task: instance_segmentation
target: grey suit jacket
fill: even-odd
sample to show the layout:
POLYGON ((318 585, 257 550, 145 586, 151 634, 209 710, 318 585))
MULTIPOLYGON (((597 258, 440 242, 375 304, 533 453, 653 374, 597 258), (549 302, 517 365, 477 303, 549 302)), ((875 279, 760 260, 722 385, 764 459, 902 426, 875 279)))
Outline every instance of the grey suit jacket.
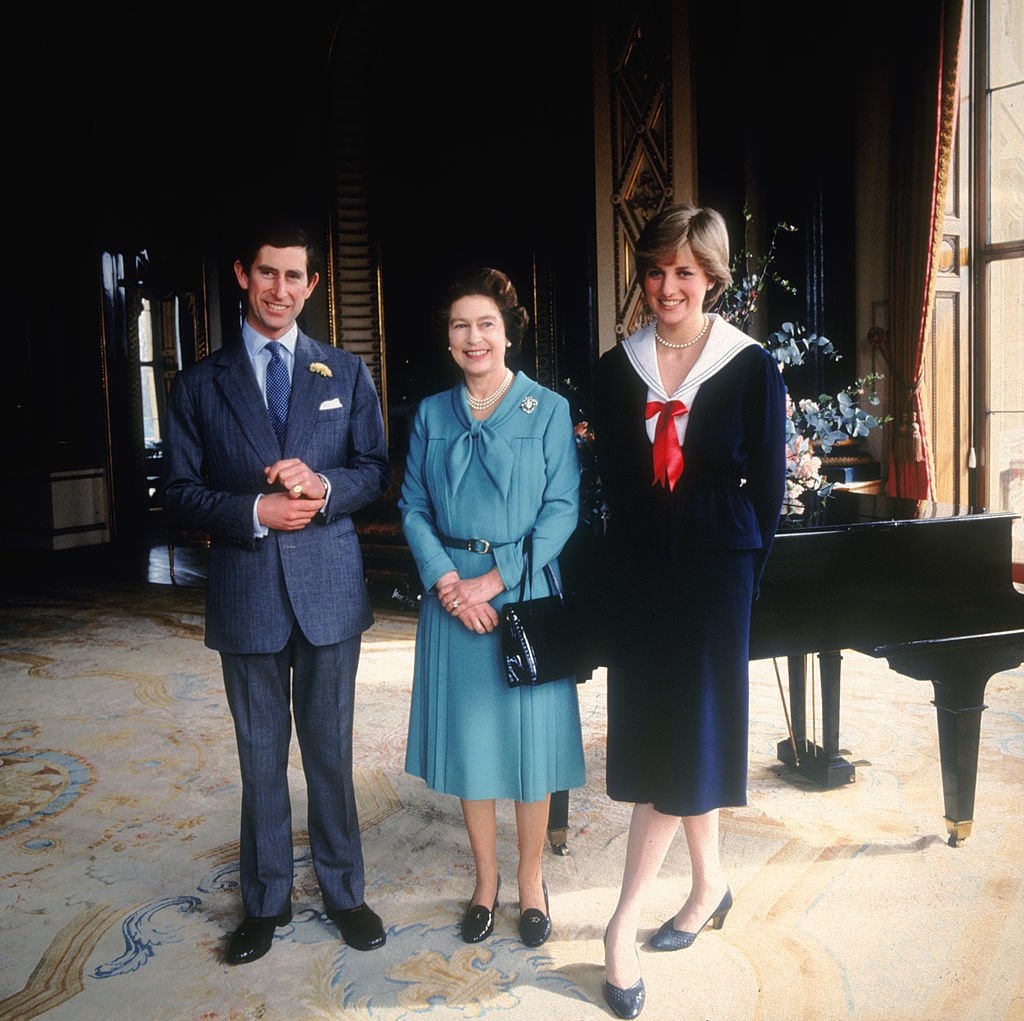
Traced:
POLYGON ((350 514, 378 497, 387 485, 389 472, 382 416, 374 385, 361 358, 312 340, 300 332, 297 341, 285 445, 282 455, 244 345, 239 341, 180 373, 172 390, 168 412, 162 497, 164 508, 184 525, 207 532, 211 538, 207 596, 206 645, 227 653, 268 653, 282 649, 296 621, 312 645, 332 644, 355 636, 372 624, 360 551, 350 514), (326 513, 298 532, 272 532, 264 539, 253 538, 253 505, 256 495, 273 491, 265 482, 264 469, 282 457, 299 458, 330 481, 331 493, 326 513), (330 378, 309 370, 314 361, 330 369, 330 378))

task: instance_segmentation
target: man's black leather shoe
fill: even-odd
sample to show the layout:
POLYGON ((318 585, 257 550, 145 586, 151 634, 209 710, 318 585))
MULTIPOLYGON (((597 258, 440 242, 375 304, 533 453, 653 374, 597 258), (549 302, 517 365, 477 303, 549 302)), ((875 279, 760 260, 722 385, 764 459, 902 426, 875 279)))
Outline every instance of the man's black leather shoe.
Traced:
POLYGON ((271 948, 276 927, 286 925, 291 921, 292 912, 290 907, 279 915, 265 917, 247 916, 233 933, 229 941, 225 956, 225 962, 230 965, 238 965, 252 962, 264 956, 271 948))
POLYGON ((356 950, 369 951, 383 946, 387 940, 381 918, 364 903, 356 907, 325 912, 329 918, 337 925, 346 944, 356 950))

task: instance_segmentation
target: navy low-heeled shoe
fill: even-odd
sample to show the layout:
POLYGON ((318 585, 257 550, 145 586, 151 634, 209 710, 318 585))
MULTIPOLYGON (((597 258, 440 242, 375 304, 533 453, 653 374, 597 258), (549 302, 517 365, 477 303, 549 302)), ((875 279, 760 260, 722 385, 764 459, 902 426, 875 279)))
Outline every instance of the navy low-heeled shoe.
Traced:
POLYGON ((471 904, 467 909, 463 917, 461 933, 463 941, 467 943, 477 943, 491 935, 494 926, 495 912, 498 905, 498 895, 500 891, 501 879, 499 875, 493 905, 489 910, 485 905, 471 904))
MULTIPOLYGON (((641 1012, 645 1003, 646 991, 642 976, 636 983, 625 989, 616 986, 605 980, 603 986, 603 995, 606 1003, 612 1012, 618 1017, 628 1021, 637 1017, 641 1012)), ((607 927, 602 939, 607 953, 607 927)))
POLYGON ((719 930, 723 927, 725 918, 733 904, 732 892, 728 887, 725 894, 719 905, 697 932, 691 932, 676 930, 673 925, 674 919, 670 918, 651 936, 648 942, 648 946, 658 951, 673 951, 687 948, 692 945, 699 933, 710 924, 714 930, 719 930))
POLYGON ((636 983, 627 989, 621 989, 606 981, 603 986, 603 993, 605 1001, 615 1015, 628 1021, 637 1017, 642 1011, 645 1000, 645 986, 642 978, 636 983))
POLYGON ((545 903, 545 912, 535 908, 527 909, 521 913, 519 928, 520 937, 525 946, 532 948, 540 947, 549 937, 551 932, 551 924, 548 893, 546 882, 542 884, 545 903))

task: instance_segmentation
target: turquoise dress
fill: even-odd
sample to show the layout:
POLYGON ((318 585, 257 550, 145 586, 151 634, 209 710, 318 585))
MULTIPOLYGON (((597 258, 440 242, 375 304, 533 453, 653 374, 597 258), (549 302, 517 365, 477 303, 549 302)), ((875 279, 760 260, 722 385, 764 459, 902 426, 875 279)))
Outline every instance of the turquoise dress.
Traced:
POLYGON ((400 502, 404 530, 425 590, 419 616, 406 763, 406 772, 423 778, 431 789, 469 799, 510 798, 527 803, 543 799, 549 792, 581 786, 585 778, 576 684, 569 678, 535 687, 509 688, 505 682, 497 632, 478 635, 442 609, 433 588, 439 577, 454 569, 464 578, 485 574, 496 565, 506 589, 490 602, 496 610, 518 597, 524 536, 533 532, 533 595, 549 593, 542 567, 549 562, 557 572, 556 558, 577 524, 579 471, 568 405, 563 398, 520 373, 488 420, 472 419, 463 385, 422 400, 415 421, 400 502), (438 536, 489 539, 494 551, 480 554, 443 546, 438 536))

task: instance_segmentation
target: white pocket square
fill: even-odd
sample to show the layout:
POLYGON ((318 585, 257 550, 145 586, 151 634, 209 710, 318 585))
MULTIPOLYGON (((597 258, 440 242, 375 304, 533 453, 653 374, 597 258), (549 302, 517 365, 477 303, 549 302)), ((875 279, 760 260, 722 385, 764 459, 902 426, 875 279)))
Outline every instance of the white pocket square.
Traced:
POLYGON ((319 405, 319 411, 338 409, 342 408, 342 404, 339 398, 335 397, 324 401, 319 405))

